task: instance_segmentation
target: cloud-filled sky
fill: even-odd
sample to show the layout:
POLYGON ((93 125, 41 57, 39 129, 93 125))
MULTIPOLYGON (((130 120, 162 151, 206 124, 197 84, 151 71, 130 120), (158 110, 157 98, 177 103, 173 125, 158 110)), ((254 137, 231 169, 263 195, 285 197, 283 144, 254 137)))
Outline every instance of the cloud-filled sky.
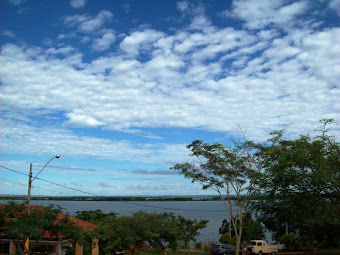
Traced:
POLYGON ((1 59, 0 66, 1 157, 0 180, 0 194, 27 194, 29 164, 33 163, 33 177, 57 153, 61 158, 52 160, 38 177, 51 182, 34 179, 32 195, 82 195, 86 194, 62 186, 100 195, 183 195, 214 194, 214 191, 204 191, 169 168, 176 163, 188 160, 186 145, 197 139, 227 144, 240 135, 239 125, 250 140, 265 141, 272 130, 285 129, 287 138, 294 138, 301 134, 313 133, 320 119, 329 118, 339 119, 340 99, 340 0, 298 0, 294 1, 250 0, 223 1, 219 0, 192 1, 130 0, 39 0, 2 0, 0 4, 1 59))

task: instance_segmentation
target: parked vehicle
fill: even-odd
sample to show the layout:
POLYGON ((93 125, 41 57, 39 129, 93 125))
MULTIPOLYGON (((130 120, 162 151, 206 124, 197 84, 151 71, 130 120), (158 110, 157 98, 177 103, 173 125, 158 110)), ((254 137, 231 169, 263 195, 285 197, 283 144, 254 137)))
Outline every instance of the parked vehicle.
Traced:
POLYGON ((250 254, 260 254, 258 255, 266 254, 270 254, 274 255, 277 254, 278 250, 278 246, 276 245, 268 245, 266 241, 260 240, 251 240, 247 245, 247 253, 250 254))
MULTIPOLYGON (((218 245, 214 245, 211 249, 211 254, 214 255, 234 255, 236 250, 235 246, 227 244, 216 244, 218 245)), ((241 252, 240 253, 241 255, 241 252)))

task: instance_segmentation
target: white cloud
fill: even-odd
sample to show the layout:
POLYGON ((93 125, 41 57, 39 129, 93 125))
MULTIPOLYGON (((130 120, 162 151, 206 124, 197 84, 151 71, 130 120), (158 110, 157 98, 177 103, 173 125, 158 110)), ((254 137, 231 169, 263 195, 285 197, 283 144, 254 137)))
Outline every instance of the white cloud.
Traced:
POLYGON ((101 38, 98 38, 93 41, 92 45, 92 49, 96 51, 103 51, 109 49, 111 45, 115 42, 116 39, 115 34, 113 30, 106 30, 101 38))
POLYGON ((336 11, 338 16, 340 16, 340 0, 331 0, 329 3, 329 8, 330 8, 335 11, 336 11))
MULTIPOLYGON (((83 62, 81 54, 69 47, 43 49, 31 47, 20 47, 10 44, 3 46, 1 54, 4 63, 1 72, 3 79, 2 100, 7 108, 25 114, 29 119, 31 114, 56 112, 64 114, 63 124, 69 127, 80 127, 99 128, 128 132, 153 137, 150 133, 143 131, 149 128, 172 127, 197 128, 212 131, 237 132, 236 122, 248 129, 249 137, 263 140, 268 133, 285 125, 292 134, 305 133, 306 127, 313 131, 318 120, 327 117, 333 117, 339 107, 337 82, 340 78, 339 49, 338 28, 319 30, 293 28, 286 31, 287 35, 278 39, 279 31, 272 29, 252 32, 230 28, 216 28, 208 22, 203 22, 200 30, 183 29, 170 35, 153 29, 143 29, 135 31, 123 38, 118 52, 100 57, 89 63, 83 62), (57 56, 63 53, 67 58, 57 56), (38 100, 30 100, 34 96, 38 100)), ((99 50, 105 49, 113 39, 113 30, 106 30, 103 37, 93 41, 93 48, 99 50), (106 34, 111 35, 105 39, 106 34)), ((294 12, 290 10, 291 5, 276 4, 270 7, 287 17, 295 17, 300 11, 294 12)), ((74 16, 66 22, 79 25, 91 19, 86 16, 74 16)), ((260 26, 265 25, 273 19, 267 16, 267 21, 260 26)), ((284 18, 273 20, 281 23, 284 18)))
POLYGON ((308 5, 307 1, 297 1, 290 4, 286 4, 286 2, 282 1, 260 0, 262 1, 252 0, 237 0, 232 3, 232 12, 225 12, 225 15, 227 15, 242 19, 246 22, 246 27, 250 29, 261 29, 265 28, 270 25, 275 24, 281 26, 290 26, 291 23, 293 23, 295 18, 300 15, 306 12, 308 5))
POLYGON ((2 149, 8 153, 44 155, 59 154, 65 157, 84 158, 95 157, 99 159, 107 159, 115 161, 130 161, 140 163, 149 163, 168 164, 183 160, 187 157, 187 150, 184 144, 180 144, 170 145, 162 143, 154 144, 137 144, 123 140, 113 140, 88 136, 84 136, 78 135, 64 128, 49 126, 35 127, 23 122, 5 120, 1 119, 1 123, 3 136, 0 139, 2 145, 2 149))
POLYGON ((68 118, 67 124, 76 127, 97 127, 102 125, 105 124, 101 122, 90 116, 82 114, 70 113, 66 115, 68 118))
POLYGON ((71 7, 74 8, 81 8, 85 6, 87 1, 88 0, 71 0, 70 3, 71 7))
POLYGON ((155 42, 165 35, 161 32, 150 29, 147 29, 143 31, 137 31, 132 33, 128 36, 124 38, 120 45, 120 48, 124 51, 130 56, 133 57, 138 55, 141 49, 145 49, 150 50, 150 46, 155 42))
POLYGON ((83 32, 88 33, 92 32, 99 29, 108 21, 114 16, 111 12, 106 10, 101 10, 95 18, 84 15, 76 15, 65 17, 64 20, 65 24, 66 24, 70 26, 78 26, 78 29, 83 32))

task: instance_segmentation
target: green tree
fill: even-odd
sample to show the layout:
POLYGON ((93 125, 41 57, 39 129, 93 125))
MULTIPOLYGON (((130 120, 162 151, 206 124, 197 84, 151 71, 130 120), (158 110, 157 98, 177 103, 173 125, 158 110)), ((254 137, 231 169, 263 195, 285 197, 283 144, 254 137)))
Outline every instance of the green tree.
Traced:
POLYGON ((179 241, 183 240, 189 242, 193 239, 193 242, 198 234, 198 230, 204 228, 207 222, 206 220, 189 220, 181 216, 175 216, 171 213, 165 213, 161 214, 153 213, 146 213, 142 211, 138 211, 130 216, 112 217, 104 217, 104 220, 99 223, 99 227, 96 230, 96 236, 100 241, 100 247, 107 253, 114 253, 128 249, 133 254, 138 246, 142 246, 146 242, 163 252, 167 246, 173 250, 177 250, 179 241))
POLYGON ((196 238, 199 234, 199 230, 204 228, 207 226, 208 220, 204 220, 202 219, 198 221, 196 220, 198 219, 189 219, 185 218, 182 216, 177 216, 179 227, 180 228, 182 229, 183 233, 180 239, 183 243, 184 248, 190 247, 190 241, 195 242, 196 238))
POLYGON ((298 138, 294 140, 288 140, 280 139, 278 143, 279 145, 271 150, 267 151, 268 159, 265 171, 262 178, 258 179, 258 183, 262 188, 262 199, 254 203, 253 208, 259 212, 257 218, 265 224, 266 228, 276 233, 277 238, 283 235, 289 236, 284 240, 301 239, 303 244, 307 244, 311 247, 323 246, 324 247, 330 247, 339 246, 340 234, 340 206, 339 202, 340 192, 340 147, 335 137, 328 135, 328 125, 333 121, 329 120, 323 120, 319 135, 313 137, 309 135, 302 135, 298 138), (293 239, 290 235, 294 235, 298 238, 293 239))
MULTIPOLYGON (((265 238, 264 237, 264 231, 263 226, 262 226, 260 221, 254 220, 250 213, 248 213, 244 215, 243 229, 242 237, 241 241, 257 240, 265 238)), ((228 240, 232 242, 236 239, 232 239, 235 237, 235 233, 234 229, 229 230, 229 220, 225 219, 224 219, 220 228, 219 229, 219 234, 221 235, 220 240, 221 243, 228 243, 228 240), (231 237, 230 235, 231 232, 231 237)), ((236 244, 234 243, 229 243, 232 244, 236 244)), ((239 220, 238 223, 239 225, 239 220)))
POLYGON ((253 194, 257 192, 257 188, 254 184, 263 169, 266 159, 265 151, 274 145, 278 139, 275 133, 269 145, 263 144, 257 144, 244 138, 244 142, 234 141, 233 146, 227 146, 220 144, 210 144, 197 140, 186 147, 191 150, 192 154, 196 161, 175 164, 173 169, 178 171, 193 182, 197 182, 201 184, 203 189, 211 188, 218 192, 232 220, 232 225, 235 231, 236 243, 236 254, 238 254, 243 230, 243 215, 247 213, 248 207, 253 194), (227 194, 227 201, 222 195, 227 194), (232 197, 236 193, 236 198, 232 197), (237 208, 234 214, 234 208, 237 208))
POLYGON ((151 214, 152 224, 152 238, 148 240, 149 243, 161 251, 164 251, 168 247, 173 250, 177 250, 179 241, 185 234, 184 230, 181 226, 177 217, 174 217, 173 214, 165 213, 160 214, 151 214))
POLYGON ((150 215, 147 214, 141 211, 140 211, 130 216, 123 216, 115 218, 109 217, 105 217, 104 220, 99 223, 99 227, 96 231, 96 235, 100 241, 99 245, 101 246, 106 253, 114 253, 125 250, 130 250, 131 254, 134 254, 137 246, 143 245, 145 241, 150 240, 153 234, 151 226, 152 226, 152 221, 150 221, 150 215))
POLYGON ((66 216, 62 217, 63 218, 57 216, 61 213, 61 208, 54 208, 53 206, 45 207, 35 207, 31 208, 30 213, 27 213, 27 204, 16 204, 13 202, 9 202, 0 210, 1 226, 2 231, 7 238, 13 239, 21 255, 26 252, 30 255, 30 250, 26 251, 25 248, 24 241, 27 239, 38 241, 43 239, 44 235, 48 234, 55 238, 63 238, 82 242, 81 228, 75 224, 70 217, 66 216))

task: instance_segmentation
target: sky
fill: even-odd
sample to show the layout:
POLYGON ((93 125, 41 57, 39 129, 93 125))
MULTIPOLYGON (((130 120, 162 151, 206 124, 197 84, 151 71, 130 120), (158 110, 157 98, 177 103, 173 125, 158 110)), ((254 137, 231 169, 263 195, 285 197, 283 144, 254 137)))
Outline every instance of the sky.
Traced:
MULTIPOLYGON (((75 196, 87 195, 112 196, 194 195, 215 194, 212 190, 203 191, 200 187, 170 168, 175 164, 191 160, 186 145, 197 139, 210 143, 228 144, 242 135, 240 127, 249 141, 264 142, 273 130, 284 129, 286 138, 293 139, 302 134, 313 134, 321 119, 332 118, 339 122, 340 95, 340 0, 260 0, 208 0, 200 1, 148 0, 0 0, 0 30, 1 36, 0 75, 1 81, 0 96, 0 194, 27 194, 28 172, 32 162, 33 178, 53 156, 59 154, 60 158, 53 158, 33 182, 32 195, 75 196)), ((339 126, 332 131, 339 132, 339 126)))

